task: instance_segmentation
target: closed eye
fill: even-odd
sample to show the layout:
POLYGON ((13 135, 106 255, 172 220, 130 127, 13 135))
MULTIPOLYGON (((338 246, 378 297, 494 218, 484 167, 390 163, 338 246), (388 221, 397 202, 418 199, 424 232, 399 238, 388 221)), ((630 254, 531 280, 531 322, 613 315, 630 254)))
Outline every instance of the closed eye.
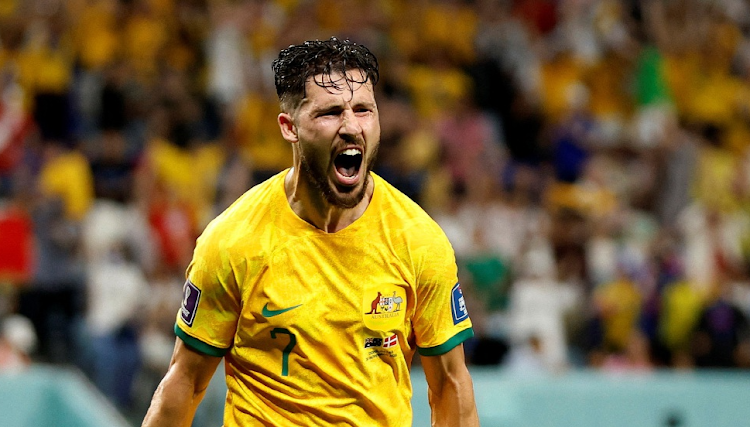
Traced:
POLYGON ((374 110, 373 108, 369 107, 358 107, 360 108, 355 108, 354 111, 357 116, 363 116, 361 117, 367 116, 373 114, 374 110))
POLYGON ((361 102, 363 103, 355 104, 353 109, 355 113, 371 113, 375 111, 376 111, 376 106, 374 103, 370 102, 361 102))

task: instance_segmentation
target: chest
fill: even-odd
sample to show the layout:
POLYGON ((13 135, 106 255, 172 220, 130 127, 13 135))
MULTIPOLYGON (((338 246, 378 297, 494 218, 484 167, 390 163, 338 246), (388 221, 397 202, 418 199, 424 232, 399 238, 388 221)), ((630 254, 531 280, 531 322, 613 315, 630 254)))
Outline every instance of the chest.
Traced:
POLYGON ((386 245, 343 239, 333 241, 310 239, 300 239, 271 252, 262 260, 264 264, 245 276, 242 284, 243 304, 239 330, 245 334, 241 337, 252 343, 258 337, 266 337, 273 329, 284 328, 312 343, 323 345, 330 339, 356 346, 367 337, 387 336, 398 332, 405 334, 412 314, 415 291, 412 270, 405 258, 386 245))

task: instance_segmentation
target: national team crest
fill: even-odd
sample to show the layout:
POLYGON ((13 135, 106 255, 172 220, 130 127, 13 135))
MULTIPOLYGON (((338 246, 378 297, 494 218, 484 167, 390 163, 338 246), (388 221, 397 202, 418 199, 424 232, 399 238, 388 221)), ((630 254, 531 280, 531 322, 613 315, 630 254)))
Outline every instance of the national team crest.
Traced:
POLYGON ((379 315, 385 313, 394 313, 400 311, 403 300, 403 297, 397 295, 395 290, 391 296, 384 296, 380 291, 370 304, 370 311, 364 314, 370 314, 379 315))
POLYGON ((187 326, 192 326, 196 314, 201 293, 201 290, 189 280, 187 280, 184 285, 183 290, 183 298, 180 313, 181 318, 187 326))
POLYGON ((465 301, 459 282, 452 288, 452 293, 451 304, 453 321, 454 325, 459 323, 469 317, 468 311, 466 307, 465 301))
POLYGON ((363 295, 363 312, 364 322, 367 327, 374 330, 390 330, 396 328, 401 325, 405 317, 404 314, 406 307, 406 294, 404 289, 395 285, 386 286, 370 287, 363 295))

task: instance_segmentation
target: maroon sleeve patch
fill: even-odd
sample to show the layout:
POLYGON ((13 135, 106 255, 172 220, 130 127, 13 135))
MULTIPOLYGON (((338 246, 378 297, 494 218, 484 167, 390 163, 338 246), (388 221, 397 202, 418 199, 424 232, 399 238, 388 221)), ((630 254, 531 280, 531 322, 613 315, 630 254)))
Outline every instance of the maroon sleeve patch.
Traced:
POLYGON ((196 314, 201 293, 201 290, 194 285, 190 280, 187 280, 183 288, 183 297, 181 309, 181 318, 186 325, 192 327, 196 314))

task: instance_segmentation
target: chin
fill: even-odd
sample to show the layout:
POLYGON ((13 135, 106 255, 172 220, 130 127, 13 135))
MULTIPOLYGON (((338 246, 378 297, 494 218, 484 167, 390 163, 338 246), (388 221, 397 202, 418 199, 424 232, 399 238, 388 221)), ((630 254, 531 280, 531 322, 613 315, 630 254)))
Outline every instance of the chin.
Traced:
POLYGON ((354 187, 344 187, 345 191, 342 191, 342 188, 334 184, 332 184, 328 191, 324 193, 328 203, 336 207, 347 209, 350 209, 355 207, 364 199, 369 180, 369 176, 367 174, 364 179, 354 187))

